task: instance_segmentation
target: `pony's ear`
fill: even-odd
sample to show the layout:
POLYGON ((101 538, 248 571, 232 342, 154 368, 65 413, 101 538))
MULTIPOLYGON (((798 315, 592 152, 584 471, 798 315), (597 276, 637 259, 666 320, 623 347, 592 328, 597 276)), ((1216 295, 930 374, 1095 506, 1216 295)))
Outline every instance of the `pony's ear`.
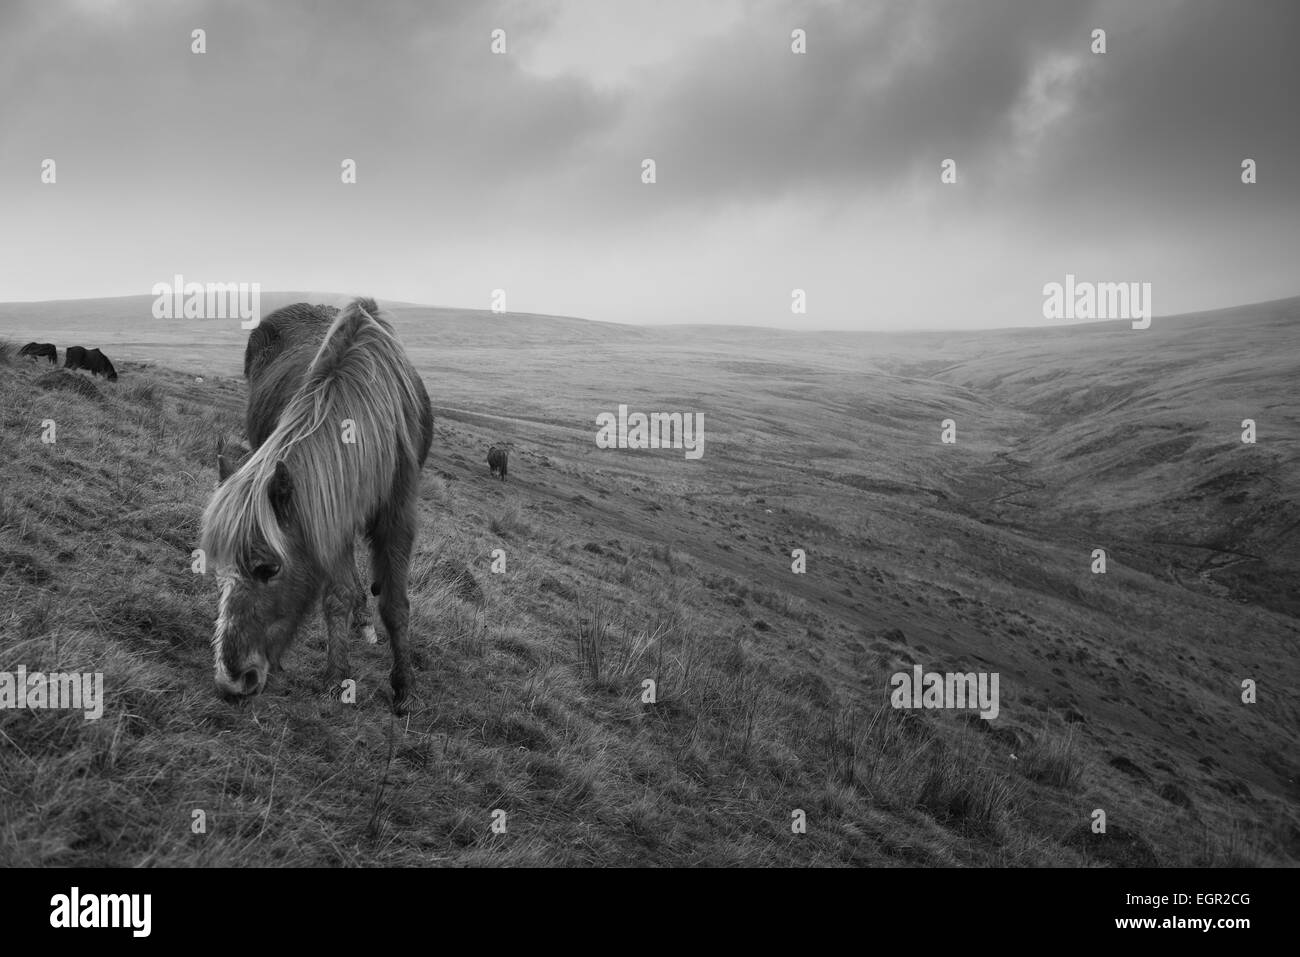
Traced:
POLYGON ((250 452, 238 443, 227 443, 223 436, 218 436, 217 448, 218 486, 241 468, 250 452))
POLYGON ((223 454, 219 452, 217 456, 218 484, 222 483, 232 475, 237 470, 234 464, 223 454))
POLYGON ((290 473, 282 460, 277 462, 274 473, 268 485, 267 492, 271 504, 277 519, 283 522, 287 521, 292 502, 293 488, 294 483, 290 473))

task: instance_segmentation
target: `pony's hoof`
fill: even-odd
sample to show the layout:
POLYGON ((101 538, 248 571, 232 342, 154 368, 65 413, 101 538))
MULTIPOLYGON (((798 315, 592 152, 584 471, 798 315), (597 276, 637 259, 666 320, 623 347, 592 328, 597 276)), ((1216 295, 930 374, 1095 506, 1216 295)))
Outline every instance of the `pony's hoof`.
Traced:
POLYGON ((327 702, 337 702, 343 700, 344 680, 340 678, 330 677, 324 678, 321 682, 317 694, 319 700, 327 702))
POLYGON ((410 689, 400 691, 394 690, 392 710, 395 715, 404 716, 421 709, 422 705, 415 691, 410 689))

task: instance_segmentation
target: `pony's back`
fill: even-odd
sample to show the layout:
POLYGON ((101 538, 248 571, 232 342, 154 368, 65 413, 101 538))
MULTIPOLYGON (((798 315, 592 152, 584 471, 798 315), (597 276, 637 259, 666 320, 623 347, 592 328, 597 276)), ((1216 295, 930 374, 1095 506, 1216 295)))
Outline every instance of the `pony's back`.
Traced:
POLYGON ((338 314, 337 307, 296 303, 277 310, 265 318, 251 331, 245 352, 244 373, 249 385, 249 399, 246 412, 246 432, 251 450, 258 448, 274 429, 285 407, 301 385, 303 378, 325 335, 338 314))

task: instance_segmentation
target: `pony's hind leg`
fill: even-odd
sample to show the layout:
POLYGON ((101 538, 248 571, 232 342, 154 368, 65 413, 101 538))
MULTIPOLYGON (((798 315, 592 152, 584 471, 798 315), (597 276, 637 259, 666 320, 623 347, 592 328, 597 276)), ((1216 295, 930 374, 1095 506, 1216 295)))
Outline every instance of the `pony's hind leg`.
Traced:
POLYGON ((400 512, 393 508, 378 521, 371 537, 375 578, 379 588, 378 609, 389 638, 393 661, 391 676, 394 713, 405 714, 414 702, 416 691, 408 629, 409 619, 409 601, 407 591, 409 567, 414 540, 416 521, 414 501, 400 512))

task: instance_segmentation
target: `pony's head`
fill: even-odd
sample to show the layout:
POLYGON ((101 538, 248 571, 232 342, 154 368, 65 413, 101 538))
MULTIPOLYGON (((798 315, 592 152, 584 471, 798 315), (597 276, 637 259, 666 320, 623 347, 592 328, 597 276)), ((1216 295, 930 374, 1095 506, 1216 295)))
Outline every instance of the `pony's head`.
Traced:
POLYGON ((232 473, 232 462, 218 454, 220 483, 203 518, 203 548, 219 582, 218 614, 213 636, 214 676, 218 691, 229 697, 249 697, 262 691, 271 669, 276 668, 316 598, 321 575, 298 521, 294 479, 284 461, 252 456, 232 473))

